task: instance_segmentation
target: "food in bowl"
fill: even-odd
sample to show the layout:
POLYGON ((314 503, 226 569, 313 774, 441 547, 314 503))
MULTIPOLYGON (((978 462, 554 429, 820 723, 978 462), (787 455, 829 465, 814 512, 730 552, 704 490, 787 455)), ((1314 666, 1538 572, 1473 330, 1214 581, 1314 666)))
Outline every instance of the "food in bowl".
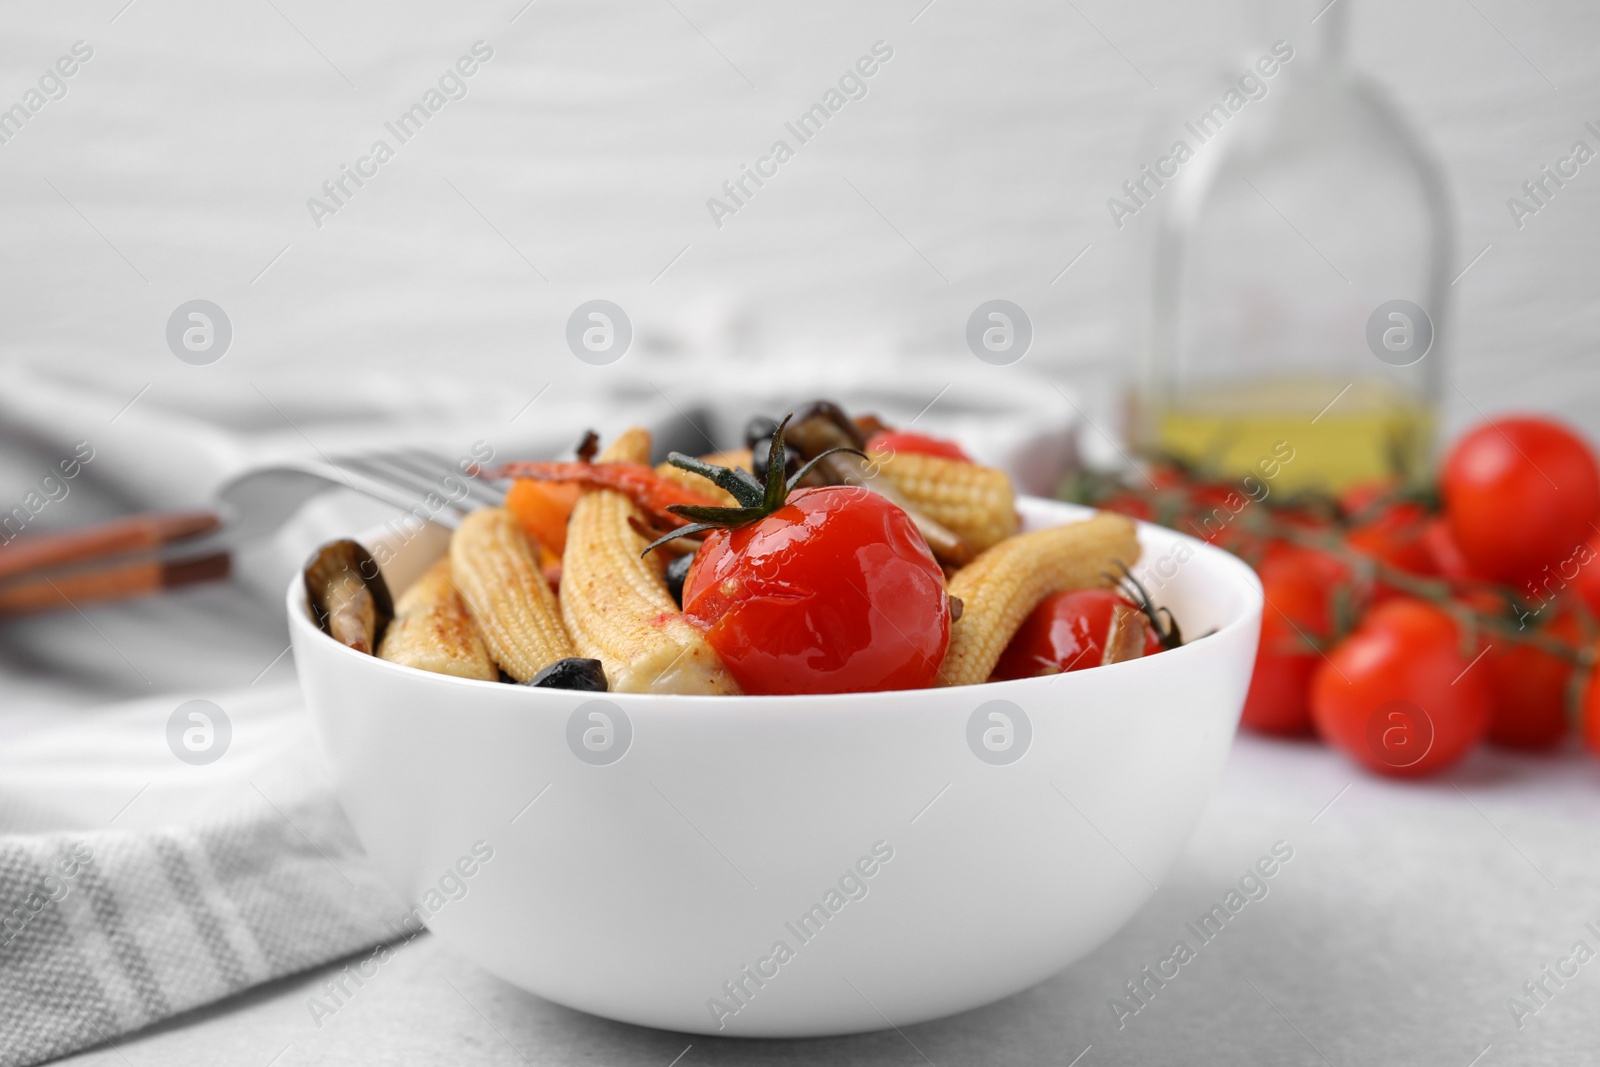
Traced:
MULTIPOLYGON (((983 1005, 1032 986, 1098 947, 1143 906, 1180 855, 1224 767, 1253 665, 1262 601, 1259 583, 1240 559, 1170 529, 1137 522, 1141 579, 1199 640, 1111 665, 969 686, 812 695, 600 693, 468 679, 403 666, 347 647, 320 630, 298 576, 285 596, 296 669, 343 808, 376 869, 405 901, 429 901, 427 925, 455 954, 523 989, 564 1006, 639 1025, 741 1037, 802 1037, 901 1027, 983 1005), (481 841, 495 850, 460 900, 438 901, 438 877, 481 841), (841 873, 892 849, 863 887, 840 886, 841 873)), ((412 531, 377 530, 361 538, 394 589, 407 591, 449 554, 451 531, 432 525, 412 531)), ((1017 533, 1045 532, 1095 517, 1088 508, 1019 495, 1017 533)))
POLYGON ((956 443, 887 427, 876 418, 851 419, 836 405, 822 400, 779 422, 752 420, 747 450, 697 458, 675 453, 660 467, 649 467, 650 436, 630 429, 601 453, 591 433, 573 462, 517 462, 492 473, 513 481, 504 505, 467 514, 441 558, 392 605, 379 567, 351 540, 324 545, 305 570, 307 596, 318 624, 340 642, 405 666, 466 678, 589 691, 723 695, 788 695, 912 690, 1065 673, 1152 655, 1183 644, 1172 612, 1157 607, 1131 570, 1141 552, 1132 520, 1112 514, 1019 534, 1015 492, 1005 472, 975 464, 956 443))

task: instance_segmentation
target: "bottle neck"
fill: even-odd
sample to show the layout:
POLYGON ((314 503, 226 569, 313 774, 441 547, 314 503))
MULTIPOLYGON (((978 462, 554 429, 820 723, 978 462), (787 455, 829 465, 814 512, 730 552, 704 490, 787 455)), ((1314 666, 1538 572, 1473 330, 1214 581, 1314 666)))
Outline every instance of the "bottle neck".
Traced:
POLYGON ((1242 13, 1242 37, 1248 51, 1254 55, 1280 40, 1287 41, 1295 50, 1297 61, 1304 61, 1306 65, 1333 66, 1341 65, 1345 59, 1349 10, 1356 0, 1239 0, 1242 13))

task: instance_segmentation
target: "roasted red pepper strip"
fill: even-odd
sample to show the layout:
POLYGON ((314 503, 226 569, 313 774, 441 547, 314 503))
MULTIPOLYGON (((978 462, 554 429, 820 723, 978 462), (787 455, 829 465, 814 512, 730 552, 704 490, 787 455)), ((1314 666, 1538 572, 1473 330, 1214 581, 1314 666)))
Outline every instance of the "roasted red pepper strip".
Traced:
POLYGON ((520 461, 506 464, 491 473, 494 478, 526 478, 541 481, 579 484, 586 487, 610 489, 627 495, 637 506, 651 514, 664 529, 674 529, 690 522, 667 511, 668 505, 720 506, 725 502, 694 491, 660 475, 652 467, 628 462, 536 462, 520 461))

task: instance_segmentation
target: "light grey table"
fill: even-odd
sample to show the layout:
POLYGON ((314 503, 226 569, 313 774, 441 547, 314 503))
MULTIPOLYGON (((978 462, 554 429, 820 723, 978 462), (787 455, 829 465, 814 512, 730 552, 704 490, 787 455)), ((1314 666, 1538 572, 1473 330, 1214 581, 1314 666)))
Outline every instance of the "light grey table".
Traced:
POLYGON ((613 1023, 545 1002, 481 971, 426 934, 403 948, 337 1012, 317 1025, 309 1004, 339 965, 274 984, 63 1062, 111 1067, 223 1063, 283 1067, 305 1064, 611 1064, 628 1067, 811 1063, 1100 1065, 1161 1063, 1430 1064, 1455 1067, 1589 1062, 1600 1035, 1600 962, 1590 962, 1559 987, 1542 976, 1581 940, 1600 950, 1585 921, 1600 925, 1600 766, 1574 750, 1542 759, 1481 752, 1451 774, 1424 784, 1397 784, 1366 777, 1321 747, 1242 737, 1183 857, 1150 904, 1107 944, 1045 983, 997 1004, 942 1021, 836 1040, 761 1042, 688 1036, 613 1023), (1246 905, 1210 943, 1202 944, 1184 925, 1218 902, 1251 863, 1281 840, 1294 850, 1260 898, 1246 905), (1195 953, 1135 1014, 1117 1017, 1108 1004, 1183 939, 1195 953), (1519 1028, 1508 1003, 1514 996, 1539 1009, 1519 1028), (1522 983, 1542 981, 1551 992, 1545 1004, 1527 998, 1522 983))

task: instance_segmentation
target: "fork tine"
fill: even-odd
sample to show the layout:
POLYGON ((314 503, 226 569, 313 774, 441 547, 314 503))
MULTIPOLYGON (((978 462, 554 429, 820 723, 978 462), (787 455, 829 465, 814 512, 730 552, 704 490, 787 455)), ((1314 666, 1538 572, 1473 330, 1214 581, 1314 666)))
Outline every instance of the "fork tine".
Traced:
POLYGON ((424 476, 433 476, 440 484, 447 478, 451 478, 465 485, 466 494, 482 506, 498 507, 504 503, 505 491, 497 488, 481 476, 466 474, 457 466, 429 453, 415 449, 407 449, 385 455, 396 463, 424 476))
POLYGON ((430 496, 443 502, 443 508, 427 508, 429 512, 449 510, 462 514, 472 510, 470 506, 463 506, 463 501, 451 499, 444 487, 436 481, 394 465, 383 453, 341 458, 338 462, 340 466, 356 472, 371 480, 382 484, 411 498, 412 503, 427 506, 430 496))

